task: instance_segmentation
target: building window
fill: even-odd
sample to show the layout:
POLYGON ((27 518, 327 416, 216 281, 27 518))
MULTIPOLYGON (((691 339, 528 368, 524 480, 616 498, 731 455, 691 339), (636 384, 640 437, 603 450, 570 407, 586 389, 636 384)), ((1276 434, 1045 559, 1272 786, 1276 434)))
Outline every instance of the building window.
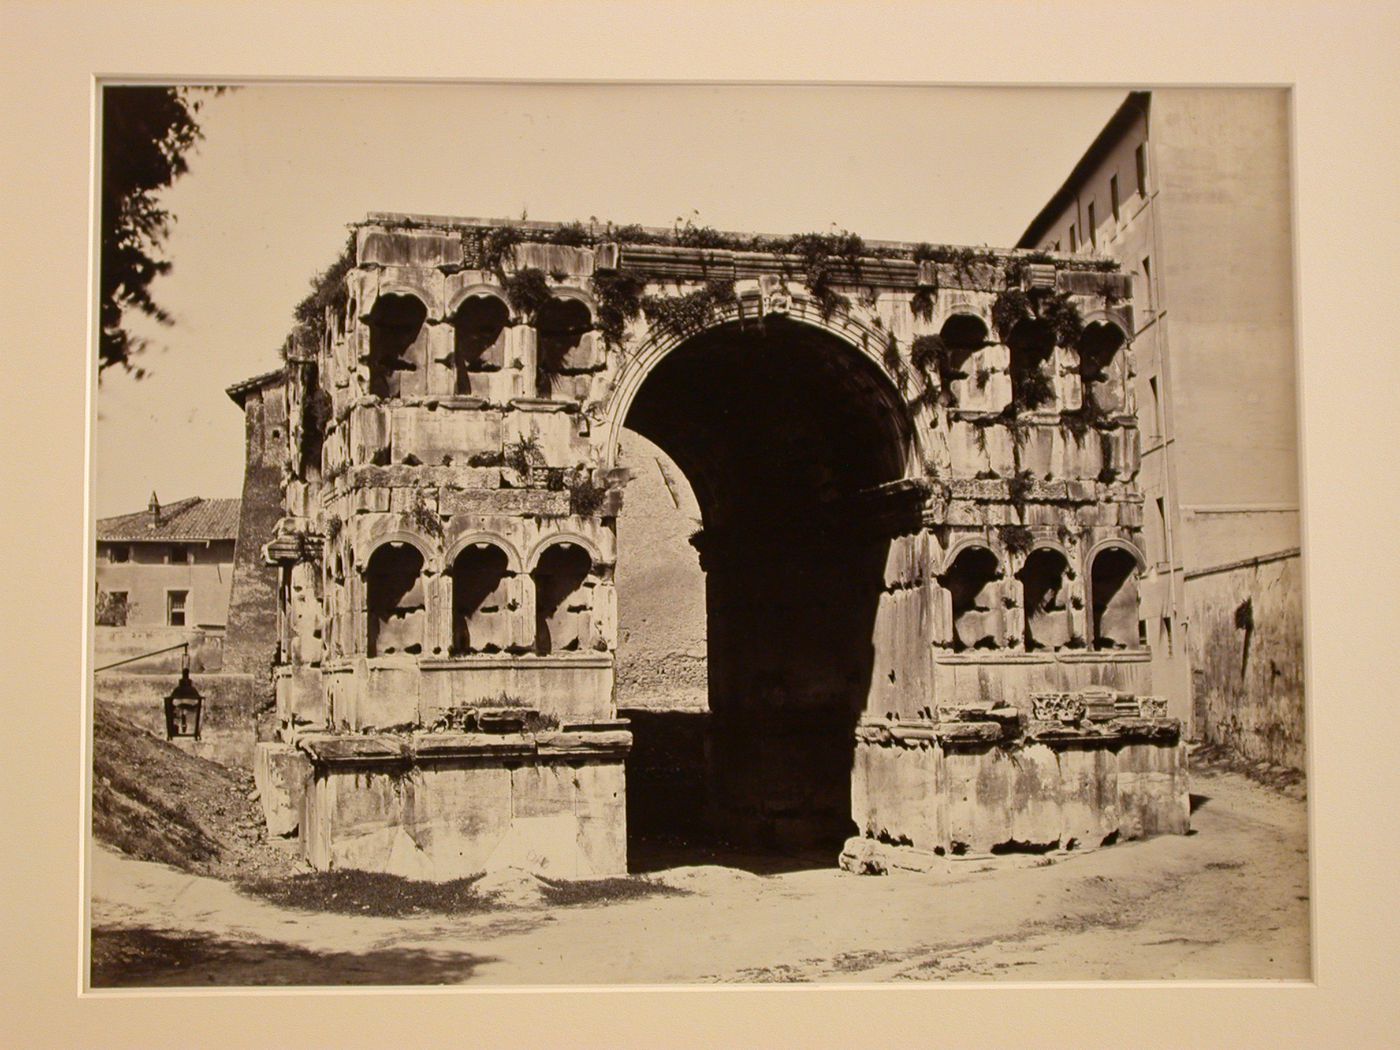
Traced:
POLYGON ((1155 300, 1150 261, 1150 257, 1143 257, 1141 267, 1143 276, 1146 302, 1146 310, 1150 312, 1155 309, 1155 300))
POLYGON ((125 545, 115 545, 108 548, 108 560, 113 563, 127 563, 130 559, 130 547, 125 545))
POLYGON ((1170 617, 1164 616, 1161 621, 1162 625, 1162 633, 1165 640, 1165 645, 1167 656, 1173 655, 1173 638, 1172 621, 1170 617))
POLYGON ((1147 167, 1145 149, 1145 143, 1137 145, 1135 154, 1137 193, 1145 199, 1147 195, 1147 167))
POLYGON ((167 553, 167 563, 172 565, 179 564, 187 564, 191 560, 190 553, 190 548, 184 544, 173 544, 169 546, 167 553))
POLYGON ((1158 563, 1163 564, 1168 562, 1166 546, 1167 527, 1164 498, 1158 496, 1155 500, 1158 527, 1161 540, 1158 552, 1158 563))
POLYGON ((1088 220, 1088 232, 1091 246, 1096 249, 1097 247, 1097 224, 1095 206, 1095 202, 1090 202, 1088 206, 1087 218, 1088 220))
POLYGON ((126 627, 129 610, 128 592, 124 591, 105 592, 99 589, 97 594, 96 615, 96 624, 101 626, 126 627))
POLYGON ((1159 437, 1163 437, 1163 430, 1161 414, 1161 404, 1157 376, 1149 377, 1148 383, 1150 392, 1150 404, 1152 416, 1151 421, 1151 433, 1159 437))
POLYGON ((186 625, 186 611, 188 592, 184 590, 172 590, 167 593, 167 622, 169 626, 182 627, 186 625))
POLYGON ((1068 239, 1069 237, 1069 251, 1072 253, 1076 252, 1078 248, 1077 234, 1075 225, 1072 223, 1069 228, 1068 239))
POLYGON ((1110 177, 1110 187, 1111 207, 1112 213, 1115 223, 1120 221, 1120 206, 1119 187, 1117 175, 1116 174, 1110 177))

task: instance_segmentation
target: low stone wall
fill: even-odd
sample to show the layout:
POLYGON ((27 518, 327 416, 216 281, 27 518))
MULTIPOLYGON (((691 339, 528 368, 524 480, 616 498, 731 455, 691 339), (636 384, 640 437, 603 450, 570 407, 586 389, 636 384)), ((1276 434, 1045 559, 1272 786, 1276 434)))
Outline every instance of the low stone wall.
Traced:
POLYGON ((1301 560, 1296 551, 1218 571, 1187 574, 1185 589, 1191 624, 1193 691, 1197 732, 1207 742, 1225 745, 1247 758, 1303 771, 1306 765, 1302 577, 1301 560))
POLYGON ((1087 731, 1037 722, 1007 739, 1006 728, 996 722, 863 725, 857 734, 852 810, 862 834, 847 843, 842 866, 869 870, 871 856, 879 856, 883 865, 927 869, 948 857, 1095 848, 1115 841, 1166 833, 1185 834, 1189 829, 1189 799, 1185 749, 1174 719, 1122 719, 1087 731))
MULTIPOLYGON (((269 687, 251 674, 192 674, 192 680, 204 699, 200 741, 180 738, 173 742, 190 752, 228 766, 252 769, 255 742, 257 714, 269 687)), ((117 705, 122 715, 161 738, 165 736, 164 699, 178 682, 178 672, 159 674, 127 674, 111 671, 94 675, 94 698, 117 705)))
POLYGON ((563 879, 626 874, 625 755, 632 738, 623 730, 531 734, 429 733, 354 736, 327 734, 302 736, 297 745, 310 764, 298 770, 299 760, 271 755, 288 744, 262 744, 265 791, 304 784, 298 820, 303 855, 319 871, 346 867, 439 882, 508 866, 563 879))
POLYGON ((189 644, 190 661, 192 672, 217 672, 223 667, 224 631, 153 625, 140 625, 113 627, 99 625, 94 628, 94 667, 101 667, 124 660, 134 660, 115 670, 135 674, 179 673, 183 653, 178 650, 161 652, 153 656, 145 655, 185 643, 189 644))

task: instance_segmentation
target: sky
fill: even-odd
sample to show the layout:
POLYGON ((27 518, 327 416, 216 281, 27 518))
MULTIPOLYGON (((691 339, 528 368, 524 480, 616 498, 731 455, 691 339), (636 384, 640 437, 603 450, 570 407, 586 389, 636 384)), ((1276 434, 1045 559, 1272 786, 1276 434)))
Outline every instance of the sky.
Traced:
POLYGON ((164 250, 173 270, 153 283, 152 294, 176 319, 170 328, 134 320, 131 327, 153 343, 136 361, 150 373, 143 379, 108 371, 97 388, 94 512, 100 517, 143 509, 153 490, 165 504, 187 496, 237 497, 243 480, 243 418, 224 388, 279 365, 278 352, 311 278, 337 256, 351 223, 373 210, 565 221, 590 219, 668 227, 683 218, 720 229, 776 234, 847 229, 867 239, 1012 246, 1123 99, 1125 89, 516 84, 330 86, 262 84, 207 99, 199 118, 204 134, 185 175, 161 198, 177 219, 164 250))

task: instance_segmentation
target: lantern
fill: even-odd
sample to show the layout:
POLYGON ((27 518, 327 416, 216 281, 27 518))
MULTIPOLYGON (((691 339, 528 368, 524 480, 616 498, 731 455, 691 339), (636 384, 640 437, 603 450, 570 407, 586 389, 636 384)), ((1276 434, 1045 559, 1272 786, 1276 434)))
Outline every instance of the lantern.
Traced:
POLYGON ((199 741, 203 698, 190 679, 188 648, 182 654, 180 680, 164 700, 167 735, 168 740, 177 737, 192 737, 199 741))

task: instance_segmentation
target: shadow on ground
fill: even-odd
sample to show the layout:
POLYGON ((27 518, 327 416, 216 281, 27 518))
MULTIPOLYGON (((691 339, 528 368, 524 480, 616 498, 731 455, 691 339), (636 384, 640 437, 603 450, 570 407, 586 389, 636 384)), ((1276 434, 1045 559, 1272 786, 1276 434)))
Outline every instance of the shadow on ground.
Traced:
POLYGON ((460 983, 470 979, 478 966, 496 959, 457 952, 439 952, 392 948, 359 952, 318 952, 287 943, 267 940, 237 940, 199 933, 123 928, 92 931, 91 988, 319 985, 436 985, 460 983))

